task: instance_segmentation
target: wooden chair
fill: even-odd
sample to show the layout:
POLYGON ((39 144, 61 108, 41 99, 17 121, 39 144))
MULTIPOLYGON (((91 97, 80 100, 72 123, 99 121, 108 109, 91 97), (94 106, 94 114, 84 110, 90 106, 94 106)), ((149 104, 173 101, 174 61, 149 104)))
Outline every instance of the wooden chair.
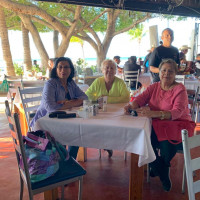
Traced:
POLYGON ((77 83, 80 84, 85 84, 85 75, 80 75, 79 73, 77 83))
MULTIPOLYGON (((195 194, 199 192, 200 192, 200 177, 199 179, 194 181, 193 176, 193 174, 195 171, 200 169, 200 155, 198 155, 198 157, 192 159, 191 157, 191 153, 190 151, 196 147, 200 147, 200 135, 195 135, 192 137, 188 137, 188 131, 186 130, 182 130, 182 139, 184 156, 184 160, 185 164, 186 172, 187 183, 189 200, 195 200, 195 194)), ((198 152, 197 150, 196 152, 198 152)))
POLYGON ((184 86, 185 82, 185 75, 176 75, 175 77, 175 81, 179 83, 182 83, 184 86))
POLYGON ((30 124, 30 119, 34 116, 36 111, 40 104, 42 97, 42 95, 43 87, 39 87, 31 88, 21 89, 19 86, 18 89, 20 96, 23 108, 24 108, 25 115, 29 131, 31 131, 30 124))
POLYGON ((5 111, 7 116, 12 137, 16 155, 19 172, 20 178, 20 200, 24 199, 23 198, 23 194, 24 184, 27 186, 29 197, 30 200, 33 200, 33 196, 36 194, 41 193, 45 191, 51 190, 60 186, 62 187, 62 194, 61 199, 65 200, 64 199, 64 185, 77 181, 79 181, 79 189, 78 200, 81 200, 82 196, 82 187, 83 177, 86 173, 86 171, 72 158, 60 165, 59 171, 53 176, 52 176, 45 180, 33 183, 31 181, 28 169, 27 158, 25 153, 25 149, 21 132, 21 129, 19 121, 18 114, 14 112, 14 115, 11 115, 11 114, 8 101, 5 101, 6 110, 5 111), (20 159, 24 160, 23 161, 23 167, 24 169, 21 168, 20 163, 20 159))

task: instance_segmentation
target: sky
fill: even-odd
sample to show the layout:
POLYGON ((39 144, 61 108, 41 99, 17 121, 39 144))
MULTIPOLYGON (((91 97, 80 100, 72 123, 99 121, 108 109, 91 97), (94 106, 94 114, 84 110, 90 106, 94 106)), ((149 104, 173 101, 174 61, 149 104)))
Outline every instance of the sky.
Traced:
MULTIPOLYGON (((161 17, 151 20, 150 20, 144 24, 145 26, 146 34, 143 38, 140 45, 136 39, 131 41, 131 38, 127 33, 121 34, 115 37, 112 41, 107 55, 108 58, 112 58, 116 55, 123 57, 121 65, 125 62, 127 58, 134 55, 138 57, 145 57, 148 52, 147 51, 150 47, 149 37, 149 33, 148 31, 150 26, 157 25, 158 29, 158 34, 160 38, 162 30, 168 27, 174 29, 174 38, 173 46, 179 48, 183 45, 191 46, 192 32, 195 26, 195 22, 200 22, 193 18, 189 18, 185 21, 181 21, 179 22, 170 20, 170 21, 163 19, 161 15, 161 17)), ((12 56, 14 61, 19 63, 23 62, 23 53, 22 36, 20 31, 9 31, 9 38, 12 56)), ((71 58, 75 63, 79 58, 83 58, 83 52, 80 43, 70 43, 69 47, 65 55, 71 58)), ((54 57, 53 46, 53 33, 44 33, 40 35, 49 56, 50 57, 54 57)), ((87 60, 88 64, 95 64, 96 54, 92 47, 86 42, 85 42, 83 47, 84 51, 84 55, 87 60)), ((36 59, 40 62, 40 57, 30 35, 31 56, 33 60, 36 59)), ((1 43, 0 46, 0 63, 2 67, 3 55, 2 57, 1 43)), ((190 52, 188 52, 189 57, 190 52)))

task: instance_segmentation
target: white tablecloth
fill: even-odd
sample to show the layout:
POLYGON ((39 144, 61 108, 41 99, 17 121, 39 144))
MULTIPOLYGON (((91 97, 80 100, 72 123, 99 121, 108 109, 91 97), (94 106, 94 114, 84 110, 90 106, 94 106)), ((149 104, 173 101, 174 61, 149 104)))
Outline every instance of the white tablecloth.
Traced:
POLYGON ((151 162, 155 159, 155 155, 152 148, 150 140, 151 126, 150 119, 142 117, 136 117, 125 115, 123 114, 123 110, 124 104, 109 104, 108 107, 107 112, 101 112, 96 116, 89 119, 77 118, 64 119, 50 118, 47 116, 40 118, 36 123, 34 129, 37 130, 44 130, 48 131, 60 142, 64 145, 71 145, 94 148, 103 149, 109 149, 120 150, 138 154, 139 156, 138 166, 141 166, 147 163, 151 162))
POLYGON ((196 90, 199 85, 200 87, 200 80, 196 79, 195 80, 189 79, 185 79, 185 84, 184 84, 186 88, 186 89, 195 90, 196 90))

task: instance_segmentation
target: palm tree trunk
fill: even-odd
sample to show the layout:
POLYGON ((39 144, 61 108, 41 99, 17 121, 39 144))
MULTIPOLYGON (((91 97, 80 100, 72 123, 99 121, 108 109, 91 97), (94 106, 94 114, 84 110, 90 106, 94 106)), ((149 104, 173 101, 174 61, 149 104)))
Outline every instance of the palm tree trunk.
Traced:
POLYGON ((15 72, 12 59, 12 55, 11 54, 9 41, 8 36, 8 32, 6 24, 5 16, 3 8, 0 5, 0 34, 2 46, 3 58, 6 63, 7 76, 8 75, 10 75, 15 76, 15 72))
POLYGON ((22 21, 21 23, 22 37, 23 41, 24 53, 24 64, 27 71, 30 71, 32 67, 32 61, 31 56, 30 45, 29 36, 29 32, 25 27, 22 21))

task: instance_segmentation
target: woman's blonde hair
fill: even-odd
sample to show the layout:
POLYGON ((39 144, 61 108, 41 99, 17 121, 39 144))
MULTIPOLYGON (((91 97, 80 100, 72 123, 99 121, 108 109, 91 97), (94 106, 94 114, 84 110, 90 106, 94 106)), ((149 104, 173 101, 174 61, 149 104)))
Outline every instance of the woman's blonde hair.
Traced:
POLYGON ((163 59, 159 66, 159 70, 161 71, 163 65, 166 64, 170 64, 173 68, 174 69, 176 74, 178 73, 178 66, 176 62, 174 60, 170 59, 163 59))
POLYGON ((106 63, 107 64, 108 63, 114 66, 115 67, 115 71, 117 66, 117 65, 114 60, 110 59, 107 59, 103 61, 101 65, 101 69, 102 71, 106 63))

